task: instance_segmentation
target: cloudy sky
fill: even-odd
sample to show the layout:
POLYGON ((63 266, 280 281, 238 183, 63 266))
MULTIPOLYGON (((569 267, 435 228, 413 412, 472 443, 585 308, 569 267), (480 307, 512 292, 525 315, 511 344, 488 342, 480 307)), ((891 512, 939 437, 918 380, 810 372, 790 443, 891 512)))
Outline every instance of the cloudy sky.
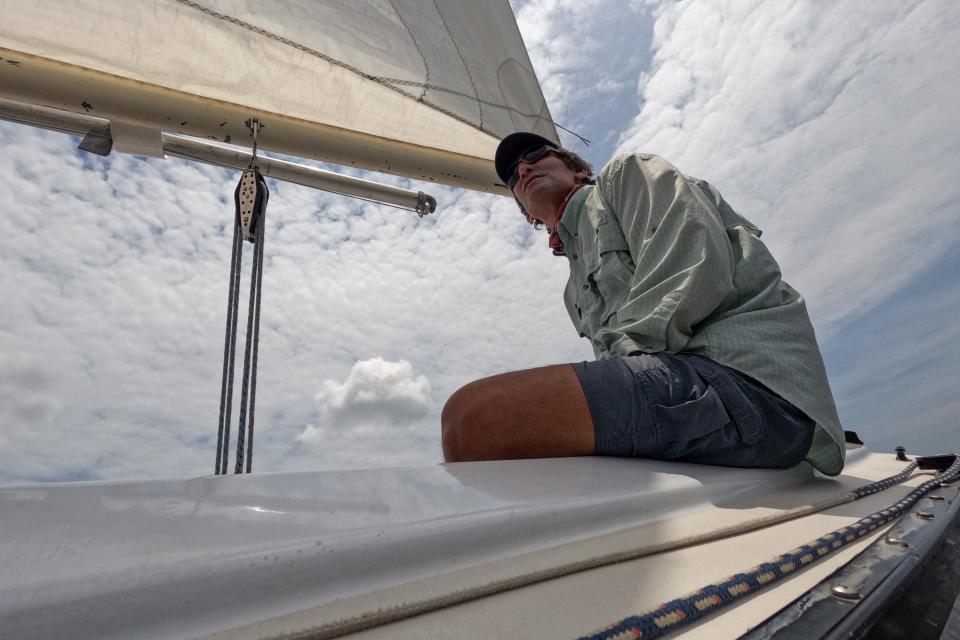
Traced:
MULTIPOLYGON (((555 120, 594 141, 590 147, 566 141, 599 167, 617 152, 642 151, 663 155, 686 172, 714 183, 739 212, 759 225, 790 283, 804 294, 822 346, 842 421, 878 451, 900 444, 929 453, 958 447, 960 332, 960 83, 960 5, 951 0, 850 2, 531 0, 513 6, 555 120)), ((0 483, 204 475, 212 471, 216 438, 233 190, 235 173, 173 159, 162 161, 119 155, 102 158, 76 151, 76 138, 0 123, 0 187, 5 218, 0 243, 0 483)), ((257 404, 255 470, 271 471, 437 463, 440 459, 439 413, 447 396, 469 380, 498 372, 592 357, 570 326, 560 298, 567 268, 505 198, 431 186, 440 203, 440 214, 421 220, 405 212, 272 181, 266 251, 257 404)))

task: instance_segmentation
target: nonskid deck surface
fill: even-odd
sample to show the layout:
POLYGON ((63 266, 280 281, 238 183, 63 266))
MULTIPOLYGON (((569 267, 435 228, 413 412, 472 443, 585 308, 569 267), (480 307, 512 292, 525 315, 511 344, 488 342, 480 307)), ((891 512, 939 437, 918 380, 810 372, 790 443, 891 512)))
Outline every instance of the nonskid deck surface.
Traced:
POLYGON ((852 452, 843 477, 816 479, 805 465, 788 471, 745 470, 626 459, 582 458, 452 464, 435 466, 132 482, 26 486, 0 489, 0 629, 5 637, 42 637, 88 629, 101 637, 190 637, 226 631, 257 637, 310 628, 405 603, 425 602, 453 593, 629 551, 650 556, 583 572, 421 616, 364 633, 413 636, 478 637, 470 617, 480 615, 491 636, 538 637, 547 631, 573 637, 750 566, 851 521, 905 493, 901 488, 737 538, 702 544, 702 539, 739 528, 751 529, 904 469, 893 457, 852 452), (511 609, 524 609, 533 619, 488 610, 502 606, 511 609), (687 549, 663 553, 672 546, 694 543, 687 549))

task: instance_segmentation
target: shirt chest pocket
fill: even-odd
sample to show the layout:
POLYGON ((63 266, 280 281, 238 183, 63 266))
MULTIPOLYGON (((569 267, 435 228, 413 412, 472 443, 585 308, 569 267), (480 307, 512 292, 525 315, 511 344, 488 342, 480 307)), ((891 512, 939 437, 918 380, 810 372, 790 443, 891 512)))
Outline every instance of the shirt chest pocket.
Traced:
POLYGON ((621 305, 628 294, 635 269, 627 242, 618 224, 606 216, 596 228, 596 241, 585 265, 589 282, 608 305, 621 305))

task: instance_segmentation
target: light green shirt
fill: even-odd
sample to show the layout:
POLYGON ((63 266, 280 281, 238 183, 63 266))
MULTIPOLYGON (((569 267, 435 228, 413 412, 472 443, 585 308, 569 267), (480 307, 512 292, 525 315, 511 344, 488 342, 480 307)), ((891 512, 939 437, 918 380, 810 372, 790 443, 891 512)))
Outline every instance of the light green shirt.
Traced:
POLYGON ((579 334, 591 341, 597 359, 637 352, 697 353, 754 378, 807 414, 818 424, 807 460, 822 472, 833 476, 843 469, 844 438, 821 356, 803 298, 783 280, 777 262, 759 238, 761 231, 734 211, 715 188, 703 181, 688 177, 661 158, 647 154, 618 155, 597 175, 597 185, 580 188, 568 202, 558 229, 571 269, 563 300, 579 334))

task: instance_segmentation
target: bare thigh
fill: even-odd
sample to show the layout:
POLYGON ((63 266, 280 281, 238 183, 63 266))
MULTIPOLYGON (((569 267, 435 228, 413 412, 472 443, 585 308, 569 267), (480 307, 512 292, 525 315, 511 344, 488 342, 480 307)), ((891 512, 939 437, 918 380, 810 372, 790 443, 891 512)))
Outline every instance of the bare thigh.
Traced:
POLYGON ((573 367, 567 363, 501 374, 471 382, 454 393, 444 407, 441 419, 443 449, 445 461, 487 460, 593 455, 595 451, 594 425, 583 390, 573 367))

